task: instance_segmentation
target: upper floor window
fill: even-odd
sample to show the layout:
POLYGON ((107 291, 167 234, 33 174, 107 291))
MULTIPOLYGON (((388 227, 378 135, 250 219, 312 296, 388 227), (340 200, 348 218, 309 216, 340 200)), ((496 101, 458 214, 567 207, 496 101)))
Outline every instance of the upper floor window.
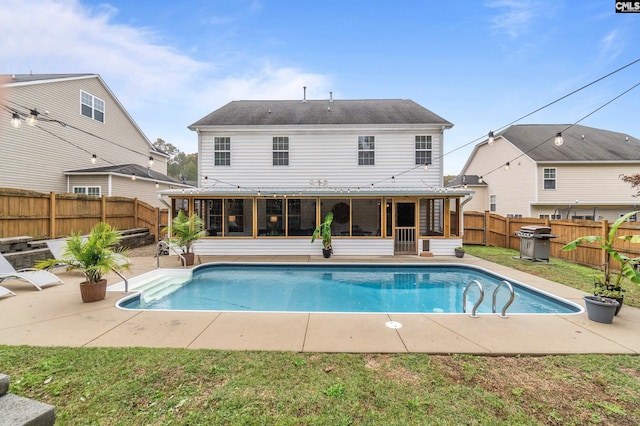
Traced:
POLYGON ((101 196, 101 187, 97 186, 74 186, 73 189, 73 193, 78 194, 84 194, 92 196, 101 196))
POLYGON ((105 107, 105 102, 102 100, 86 92, 81 91, 81 114, 85 116, 93 119, 100 122, 104 123, 105 107))
POLYGON ((375 136, 358 136, 358 165, 375 165, 375 136))
POLYGON ((490 195, 490 210, 491 212, 495 212, 497 209, 497 197, 495 194, 491 194, 493 195, 490 195))
POLYGON ((543 171, 543 188, 546 190, 555 190, 556 188, 556 168, 544 168, 543 171))
POLYGON ((214 166, 230 166, 231 151, 230 142, 230 137, 214 137, 214 166))
POLYGON ((415 136, 415 165, 430 165, 432 162, 432 136, 415 136))
POLYGON ((273 165, 276 166, 285 165, 283 166, 289 165, 289 137, 273 137, 273 165))

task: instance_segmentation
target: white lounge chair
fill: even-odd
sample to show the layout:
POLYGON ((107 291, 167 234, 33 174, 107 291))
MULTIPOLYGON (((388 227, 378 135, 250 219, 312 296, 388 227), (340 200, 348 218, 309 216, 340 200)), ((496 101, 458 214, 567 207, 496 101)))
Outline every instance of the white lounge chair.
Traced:
POLYGON ((0 286, 0 298, 2 298, 10 296, 15 296, 15 293, 8 289, 4 287, 0 286))
POLYGON ((16 270, 2 254, 0 254, 0 282, 9 278, 15 278, 24 280, 32 284, 39 290, 54 285, 64 284, 57 276, 48 271, 31 268, 16 270))

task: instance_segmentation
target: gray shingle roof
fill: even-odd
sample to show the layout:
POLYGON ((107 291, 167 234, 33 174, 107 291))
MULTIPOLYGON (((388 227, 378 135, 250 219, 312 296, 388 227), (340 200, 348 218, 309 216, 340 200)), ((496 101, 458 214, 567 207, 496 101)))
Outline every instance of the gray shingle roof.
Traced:
POLYGON ((87 73, 83 74, 0 74, 0 81, 4 80, 7 83, 17 83, 47 80, 74 78, 96 75, 94 74, 87 73))
POLYGON ((360 124, 420 124, 439 125, 451 127, 451 123, 411 100, 401 99, 387 99, 383 100, 309 100, 305 101, 297 100, 255 100, 233 101, 218 109, 188 127, 192 129, 207 126, 283 125, 337 125, 360 124))
POLYGON ((597 161, 640 161, 640 139, 621 133, 579 125, 575 125, 567 130, 568 124, 533 124, 531 125, 512 125, 499 134, 504 137, 524 153, 537 162, 553 161, 560 162, 597 161), (564 144, 558 147, 553 141, 558 132, 562 133, 564 144))
POLYGON ((137 177, 153 179, 159 181, 180 184, 185 184, 180 180, 176 179, 137 164, 123 164, 119 165, 116 165, 73 170, 64 171, 65 174, 108 174, 115 173, 129 176, 133 174, 137 177))

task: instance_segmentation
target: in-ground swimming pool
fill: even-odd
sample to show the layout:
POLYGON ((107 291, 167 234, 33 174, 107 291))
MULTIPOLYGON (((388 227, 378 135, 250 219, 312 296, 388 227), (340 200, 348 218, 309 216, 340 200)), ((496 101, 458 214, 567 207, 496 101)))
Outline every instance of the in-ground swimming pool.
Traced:
MULTIPOLYGON (((463 293, 468 284, 476 279, 484 289, 484 300, 478 308, 477 313, 491 313, 493 292, 505 279, 513 286, 515 298, 507 313, 549 314, 554 313, 570 314, 582 312, 582 308, 578 305, 477 267, 465 265, 365 264, 236 264, 212 263, 198 266, 192 270, 151 271, 151 281, 140 286, 140 293, 117 302, 119 307, 124 309, 204 311, 307 312, 392 313, 463 313, 463 293)), ((481 294, 476 284, 469 286, 466 296, 466 312, 470 312, 481 294)), ((510 293, 505 285, 496 294, 497 313, 507 303, 510 293)))

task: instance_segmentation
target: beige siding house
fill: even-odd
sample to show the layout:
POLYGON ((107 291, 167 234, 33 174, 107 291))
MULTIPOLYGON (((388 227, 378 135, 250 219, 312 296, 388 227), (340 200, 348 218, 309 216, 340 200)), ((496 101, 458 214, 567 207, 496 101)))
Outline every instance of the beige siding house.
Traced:
POLYGON ((2 149, 0 160, 0 187, 27 189, 41 192, 80 193, 95 195, 136 197, 152 206, 163 207, 157 195, 159 189, 189 186, 166 175, 168 155, 156 150, 99 75, 93 74, 3 75, 1 106, 3 117, 0 121, 0 142, 2 149))
POLYGON ((458 177, 449 186, 473 188, 476 192, 475 197, 464 208, 469 211, 490 211, 504 216, 566 219, 615 220, 623 214, 638 209, 639 200, 633 196, 635 192, 629 184, 620 180, 620 175, 636 174, 640 168, 640 140, 625 134, 578 125, 514 125, 495 135, 492 143, 487 139, 476 146, 458 177), (560 133, 563 142, 557 146, 556 137, 560 133))
POLYGON ((234 101, 213 112, 190 126, 199 136, 199 189, 162 191, 173 203, 174 210, 185 209, 196 213, 204 219, 208 234, 198 245, 199 253, 252 254, 320 254, 321 242, 309 243, 313 231, 329 212, 333 213, 332 235, 334 254, 369 255, 419 254, 451 255, 462 240, 459 212, 472 191, 462 190, 444 191, 442 158, 445 130, 451 128, 452 124, 411 100, 329 100, 234 101))

